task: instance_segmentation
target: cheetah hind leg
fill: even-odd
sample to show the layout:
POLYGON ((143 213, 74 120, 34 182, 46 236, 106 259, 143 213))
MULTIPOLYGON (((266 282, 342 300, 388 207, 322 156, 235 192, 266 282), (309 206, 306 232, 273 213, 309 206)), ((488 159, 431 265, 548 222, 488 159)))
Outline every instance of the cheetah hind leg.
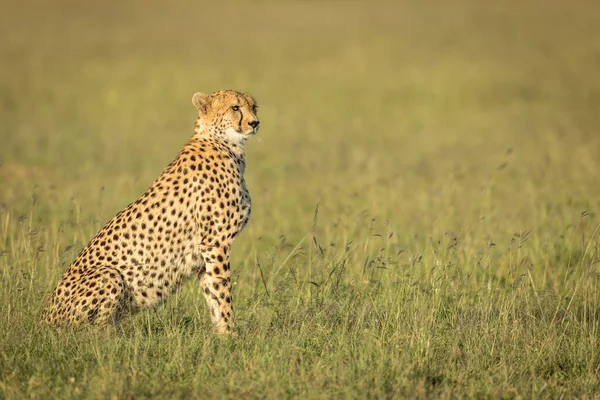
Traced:
POLYGON ((121 273, 116 269, 108 267, 101 267, 95 270, 90 278, 88 285, 88 293, 91 289, 92 293, 88 300, 87 307, 82 307, 80 318, 83 317, 91 324, 100 326, 110 324, 115 325, 125 316, 135 311, 134 299, 130 291, 125 284, 125 281, 121 273), (98 282, 93 287, 89 287, 91 282, 98 282))

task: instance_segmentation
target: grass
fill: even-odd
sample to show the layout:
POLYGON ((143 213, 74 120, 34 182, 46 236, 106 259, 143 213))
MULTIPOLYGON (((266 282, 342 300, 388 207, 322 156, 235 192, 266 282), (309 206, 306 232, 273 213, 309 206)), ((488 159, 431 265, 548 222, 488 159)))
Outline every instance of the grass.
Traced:
POLYGON ((600 5, 586 0, 574 6, 557 0, 481 4, 474 0, 377 3, 288 1, 226 2, 216 6, 197 2, 123 2, 81 3, 63 1, 4 5, 0 23, 0 398, 463 398, 597 398, 600 391, 600 131, 600 5), (247 180, 253 199, 253 218, 233 249, 233 264, 239 336, 235 339, 211 335, 208 312, 196 283, 189 283, 159 309, 142 312, 116 328, 51 331, 37 325, 41 307, 67 265, 107 219, 138 197, 191 134, 194 121, 191 94, 231 88, 252 92, 261 104, 261 137, 248 144, 247 180))

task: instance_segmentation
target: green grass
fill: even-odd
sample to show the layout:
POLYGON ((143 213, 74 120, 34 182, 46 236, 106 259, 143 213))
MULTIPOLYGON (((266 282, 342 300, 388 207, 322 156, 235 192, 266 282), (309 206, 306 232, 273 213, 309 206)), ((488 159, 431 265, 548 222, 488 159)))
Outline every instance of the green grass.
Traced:
POLYGON ((376 3, 288 1, 224 2, 220 6, 191 2, 102 2, 91 4, 63 0, 4 5, 0 24, 0 398, 424 398, 598 398, 600 384, 600 3, 591 0, 568 4, 559 0, 483 3, 474 0, 376 3), (195 115, 190 96, 196 91, 209 92, 228 87, 252 93, 260 101, 261 134, 247 145, 247 182, 253 198, 253 218, 234 246, 232 263, 239 336, 234 339, 211 335, 207 308, 196 283, 190 282, 161 308, 140 313, 115 329, 47 330, 36 323, 44 302, 70 261, 104 223, 143 192, 192 133, 195 115))

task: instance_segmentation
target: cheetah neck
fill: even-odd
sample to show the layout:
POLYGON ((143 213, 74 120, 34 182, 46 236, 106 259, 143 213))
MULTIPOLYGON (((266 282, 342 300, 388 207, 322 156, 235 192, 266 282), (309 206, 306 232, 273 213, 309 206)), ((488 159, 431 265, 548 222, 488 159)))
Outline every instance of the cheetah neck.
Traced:
POLYGON ((245 156, 245 146, 246 138, 234 131, 232 132, 228 130, 222 131, 212 129, 203 124, 201 119, 198 117, 195 127, 193 136, 198 138, 215 137, 237 156, 243 160, 245 156))

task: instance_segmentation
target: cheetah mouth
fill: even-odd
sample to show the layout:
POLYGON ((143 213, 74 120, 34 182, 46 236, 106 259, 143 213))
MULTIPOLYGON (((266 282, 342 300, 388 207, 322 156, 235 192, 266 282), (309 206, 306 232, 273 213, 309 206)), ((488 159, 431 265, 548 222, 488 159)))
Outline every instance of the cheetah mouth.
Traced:
POLYGON ((245 132, 244 131, 244 135, 249 136, 253 136, 257 134, 258 134, 258 129, 252 129, 252 130, 245 132))

